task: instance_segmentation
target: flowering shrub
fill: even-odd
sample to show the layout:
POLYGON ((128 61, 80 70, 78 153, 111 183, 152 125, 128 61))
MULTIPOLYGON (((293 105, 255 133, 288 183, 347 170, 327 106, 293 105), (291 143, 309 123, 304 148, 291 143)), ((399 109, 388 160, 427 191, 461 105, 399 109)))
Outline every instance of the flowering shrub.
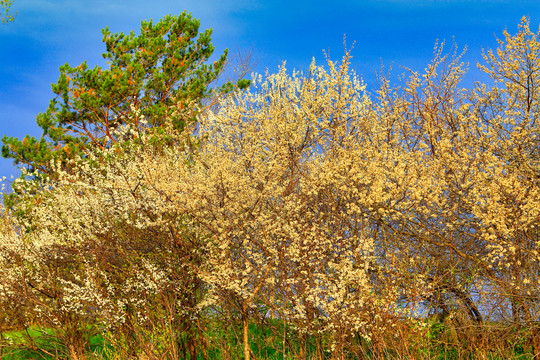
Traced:
MULTIPOLYGON (((458 88, 465 69, 458 56, 445 56, 439 47, 424 76, 413 72, 402 89, 390 87, 387 81, 372 95, 349 67, 349 52, 339 64, 329 60, 326 68, 312 64, 307 73, 288 73, 284 65, 277 74, 255 77, 251 89, 229 96, 213 111, 201 113, 196 127, 175 133, 171 124, 165 142, 162 130, 147 129, 142 118, 118 130, 119 144, 74 160, 69 173, 52 163, 59 177, 40 189, 23 194, 13 213, 4 210, 1 227, 0 274, 5 281, 0 288, 2 304, 17 298, 39 324, 58 329, 66 344, 74 345, 71 357, 83 356, 90 330, 102 332, 124 357, 142 356, 164 358, 207 356, 217 342, 211 341, 219 329, 216 323, 240 325, 243 358, 252 357, 250 324, 258 324, 283 339, 283 349, 301 359, 323 356, 323 350, 342 360, 348 353, 360 356, 367 341, 378 352, 391 345, 406 354, 429 341, 422 317, 431 311, 460 324, 505 319, 509 304, 513 322, 537 321, 539 247, 536 226, 540 210, 538 181, 536 69, 538 41, 524 20, 516 37, 508 35, 496 55, 488 51, 484 68, 494 80, 493 87, 479 86, 471 93, 458 88), (296 346, 286 343, 293 336, 296 346)), ((223 348, 223 357, 235 356, 230 348, 223 348)), ((461 329, 459 336, 476 336, 461 329)))

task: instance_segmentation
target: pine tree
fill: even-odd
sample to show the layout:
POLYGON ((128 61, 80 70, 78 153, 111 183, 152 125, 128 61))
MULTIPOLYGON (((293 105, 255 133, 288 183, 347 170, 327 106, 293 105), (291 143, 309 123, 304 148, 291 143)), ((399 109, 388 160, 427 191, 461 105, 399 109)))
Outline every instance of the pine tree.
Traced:
MULTIPOLYGON (((177 109, 188 106, 195 107, 213 94, 229 92, 235 88, 230 82, 213 92, 208 85, 215 81, 224 67, 227 56, 227 49, 213 64, 206 64, 214 50, 211 41, 211 29, 198 33, 200 22, 184 11, 180 16, 166 16, 158 22, 142 21, 140 34, 111 33, 107 27, 102 32, 107 51, 103 56, 107 61, 108 69, 99 67, 89 68, 86 61, 75 67, 66 64, 60 67, 59 81, 51 86, 56 97, 50 101, 47 111, 37 116, 37 123, 44 130, 40 140, 28 135, 22 141, 13 137, 3 136, 2 157, 14 159, 15 164, 24 164, 33 175, 54 175, 50 165, 51 159, 66 160, 82 154, 91 146, 105 148, 116 142, 113 129, 127 122, 132 111, 139 110, 146 118, 151 127, 163 127, 165 119, 171 119, 176 129, 180 129, 194 119, 179 115, 177 109)), ((249 85, 248 80, 239 80, 237 87, 243 88, 249 85)))
POLYGON ((3 24, 9 23, 10 22, 14 20, 14 15, 10 14, 10 9, 13 3, 13 0, 0 0, 0 20, 1 18, 3 24))

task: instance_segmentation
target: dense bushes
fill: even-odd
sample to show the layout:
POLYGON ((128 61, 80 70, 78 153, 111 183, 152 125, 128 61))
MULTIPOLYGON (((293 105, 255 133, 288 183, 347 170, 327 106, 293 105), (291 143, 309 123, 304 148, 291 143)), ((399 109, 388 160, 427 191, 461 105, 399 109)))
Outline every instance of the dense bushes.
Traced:
POLYGON ((465 70, 458 57, 444 56, 440 47, 423 75, 413 73, 402 88, 391 88, 386 80, 376 94, 369 94, 349 65, 349 52, 340 63, 328 62, 326 69, 312 64, 308 72, 289 75, 284 67, 276 74, 254 78, 253 87, 224 99, 216 111, 199 114, 197 127, 179 130, 170 124, 166 147, 159 140, 162 132, 147 128, 135 108, 127 125, 117 130, 118 144, 74 160, 67 171, 51 163, 58 175, 39 190, 22 194, 14 209, 3 211, 0 269, 0 299, 6 319, 23 327, 34 325, 51 330, 71 358, 84 358, 92 334, 102 334, 118 358, 206 358, 265 357, 251 345, 255 335, 259 346, 300 359, 380 357, 392 353, 398 357, 421 358, 440 345, 451 346, 458 353, 511 355, 519 338, 534 341, 537 318, 539 245, 536 226, 540 210, 540 188, 538 180, 538 40, 524 19, 516 36, 508 35, 496 54, 487 53, 484 70, 494 79, 493 86, 480 85, 468 92, 458 88, 465 70))

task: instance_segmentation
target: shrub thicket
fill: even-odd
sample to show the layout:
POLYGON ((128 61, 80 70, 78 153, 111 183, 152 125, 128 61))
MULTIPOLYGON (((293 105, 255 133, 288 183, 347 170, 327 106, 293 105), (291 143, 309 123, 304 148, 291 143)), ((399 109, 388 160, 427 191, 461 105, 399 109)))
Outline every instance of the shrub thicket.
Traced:
POLYGON ((432 358, 438 354, 506 358, 529 352, 538 357, 539 246, 537 228, 540 206, 538 139, 539 40, 524 19, 516 36, 506 34, 497 52, 486 52, 483 70, 494 80, 492 85, 477 84, 470 92, 459 87, 465 70, 459 56, 446 56, 439 47, 425 74, 412 73, 402 87, 393 88, 383 79, 380 89, 371 95, 349 66, 349 52, 339 64, 328 60, 326 69, 312 64, 307 73, 288 73, 283 66, 277 74, 254 77, 253 87, 223 99, 216 111, 198 112, 197 127, 174 128, 174 116, 166 119, 168 142, 155 141, 164 133, 146 126, 142 112, 132 107, 130 123, 115 130, 116 144, 69 161, 68 172, 62 163, 50 163, 56 176, 37 192, 23 192, 12 211, 4 210, 0 237, 0 301, 5 318, 22 328, 37 326, 58 340, 65 355, 75 359, 87 357, 90 339, 99 333, 117 358, 261 358, 281 355, 298 359, 401 358, 432 358))

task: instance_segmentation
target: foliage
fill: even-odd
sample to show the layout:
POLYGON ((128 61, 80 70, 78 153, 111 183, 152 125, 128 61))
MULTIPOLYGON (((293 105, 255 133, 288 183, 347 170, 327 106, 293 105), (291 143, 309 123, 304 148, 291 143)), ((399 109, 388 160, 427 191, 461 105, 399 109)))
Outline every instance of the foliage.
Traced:
MULTIPOLYGON (((113 130, 130 119, 131 108, 139 109, 147 118, 150 126, 156 127, 163 126, 165 118, 173 119, 174 128, 181 129, 193 120, 178 110, 201 105, 202 101, 213 94, 209 86, 218 77, 226 61, 227 51, 211 64, 205 64, 215 50, 210 41, 211 29, 199 34, 199 21, 185 12, 177 16, 166 16, 155 24, 151 21, 141 21, 140 34, 112 34, 107 27, 102 32, 107 51, 102 57, 107 60, 108 69, 99 67, 89 68, 86 62, 74 67, 67 64, 60 67, 60 79, 51 87, 56 96, 51 102, 47 111, 37 116, 37 123, 44 131, 40 140, 28 135, 22 141, 6 135, 3 139, 2 155, 28 167, 39 174, 50 174, 50 159, 71 159, 88 151, 89 146, 104 148, 116 142, 113 130)), ((234 87, 228 82, 214 94, 231 91, 234 87)), ((246 80, 241 80, 238 86, 242 88, 247 86, 246 80)))
MULTIPOLYGON (((132 103, 125 123, 111 130, 112 145, 91 148, 82 156, 53 161, 48 166, 56 176, 46 179, 40 191, 22 192, 20 202, 2 212, 0 246, 0 299, 7 316, 27 328, 32 322, 50 330, 70 358, 82 358, 96 333, 104 337, 118 358, 190 359, 287 356, 298 359, 399 358, 428 358, 436 353, 461 358, 510 358, 523 354, 540 355, 540 336, 534 324, 538 323, 539 246, 537 229, 540 207, 537 110, 538 40, 524 18, 515 37, 506 33, 497 53, 486 52, 484 70, 495 80, 491 86, 479 84, 470 92, 459 87, 466 70, 455 52, 446 56, 439 46, 424 74, 412 73, 401 87, 392 88, 386 79, 376 93, 370 94, 351 68, 349 51, 339 63, 327 60, 327 67, 311 65, 307 73, 288 73, 284 65, 278 73, 255 76, 251 89, 223 98, 213 110, 183 113, 185 119, 196 117, 197 127, 179 127, 175 114, 157 117, 132 103), (159 118, 162 128, 149 126, 159 118)), ((18 178, 22 190, 33 182, 18 178)))
POLYGON ((1 18, 3 24, 9 23, 10 22, 14 20, 14 15, 10 14, 10 9, 12 5, 14 0, 0 0, 0 20, 1 18))

